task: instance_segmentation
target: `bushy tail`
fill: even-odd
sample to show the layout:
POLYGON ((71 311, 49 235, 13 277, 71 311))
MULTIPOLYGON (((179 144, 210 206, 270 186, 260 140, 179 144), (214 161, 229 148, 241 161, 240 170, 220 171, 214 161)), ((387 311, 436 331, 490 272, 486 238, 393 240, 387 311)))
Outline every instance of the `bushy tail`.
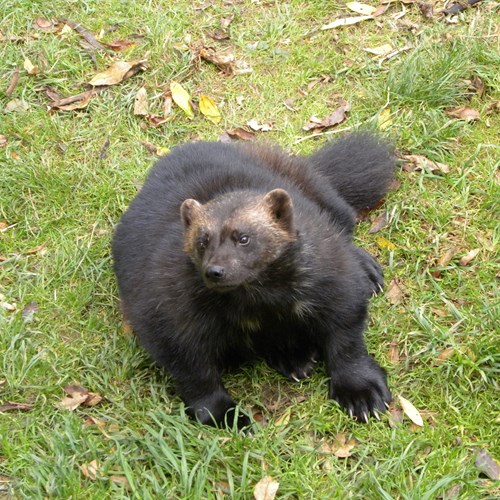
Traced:
POLYGON ((343 198, 358 211, 366 208, 373 207, 386 193, 393 177, 395 166, 395 157, 393 148, 390 144, 368 132, 360 132, 347 135, 326 145, 316 153, 309 158, 315 168, 324 176, 330 179, 331 183, 343 198))

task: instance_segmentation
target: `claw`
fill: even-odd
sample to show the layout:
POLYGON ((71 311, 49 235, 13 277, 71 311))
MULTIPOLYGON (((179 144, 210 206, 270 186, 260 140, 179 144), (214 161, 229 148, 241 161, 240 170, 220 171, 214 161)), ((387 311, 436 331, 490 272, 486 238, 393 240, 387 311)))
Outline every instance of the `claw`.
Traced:
POLYGON ((381 284, 379 283, 377 283, 377 285, 379 289, 380 292, 384 291, 383 290, 383 288, 381 284))
POLYGON ((379 421, 381 420, 377 410, 373 410, 373 414, 375 418, 379 421))
POLYGON ((388 403, 386 402, 384 402, 385 405, 388 410, 390 407, 388 403))
POLYGON ((366 412, 363 412, 363 418, 366 424, 367 422, 368 424, 368 416, 366 412))
POLYGON ((316 364, 317 363, 319 362, 315 359, 313 358, 310 359, 311 362, 316 364))
POLYGON ((291 374, 290 376, 294 381, 299 382, 300 382, 300 380, 295 374, 291 374))
POLYGON ((354 418, 352 408, 349 408, 348 411, 349 416, 352 420, 354 418))

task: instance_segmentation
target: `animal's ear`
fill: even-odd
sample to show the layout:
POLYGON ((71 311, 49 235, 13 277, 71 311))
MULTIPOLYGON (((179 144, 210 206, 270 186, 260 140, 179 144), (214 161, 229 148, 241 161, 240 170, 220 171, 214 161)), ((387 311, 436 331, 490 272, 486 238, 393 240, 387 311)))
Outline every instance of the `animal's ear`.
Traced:
POLYGON ((183 223, 185 228, 189 228, 193 223, 196 219, 200 218, 203 212, 203 206, 197 201, 193 199, 187 199, 181 204, 180 211, 181 219, 183 223))
POLYGON ((266 194, 263 199, 264 206, 270 213, 272 218, 287 231, 291 233, 293 230, 293 206, 291 198, 287 191, 278 188, 271 191, 266 194))

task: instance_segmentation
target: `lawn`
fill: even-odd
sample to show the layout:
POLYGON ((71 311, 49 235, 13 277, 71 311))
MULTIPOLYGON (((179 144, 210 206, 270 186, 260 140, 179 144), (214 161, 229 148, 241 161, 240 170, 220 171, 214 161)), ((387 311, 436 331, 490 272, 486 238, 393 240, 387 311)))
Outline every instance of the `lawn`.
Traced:
POLYGON ((463 499, 500 497, 497 461, 500 457, 500 367, 498 267, 500 57, 498 4, 487 0, 452 17, 438 14, 443 5, 439 0, 432 10, 409 0, 391 2, 357 24, 320 29, 338 19, 361 16, 342 2, 233 0, 208 2, 152 0, 2 0, 0 10, 0 498, 251 498, 259 481, 268 481, 268 490, 278 487, 277 498, 463 499), (153 365, 121 318, 110 253, 112 229, 134 196, 155 158, 180 143, 196 140, 228 140, 238 137, 277 143, 294 154, 307 154, 344 132, 361 128, 376 130, 395 142, 401 160, 395 184, 382 206, 367 214, 357 227, 355 242, 375 255, 385 267, 386 290, 372 300, 367 340, 370 351, 387 370, 394 400, 389 413, 365 425, 354 422, 327 398, 328 382, 322 366, 305 382, 290 382, 261 363, 226 376, 226 388, 256 420, 250 433, 204 427, 187 419, 170 378, 153 365), (117 61, 135 62, 131 74, 118 76, 114 85, 92 87, 87 84, 117 61), (305 125, 330 117, 345 101, 349 107, 335 125, 304 130, 305 125), (190 95, 194 115, 190 118, 180 105, 174 80, 190 95), (419 426, 403 411, 400 396, 411 402, 423 421, 419 426), (215 103, 221 117, 206 117, 205 102, 215 103), (69 105, 59 99, 82 94, 69 105))

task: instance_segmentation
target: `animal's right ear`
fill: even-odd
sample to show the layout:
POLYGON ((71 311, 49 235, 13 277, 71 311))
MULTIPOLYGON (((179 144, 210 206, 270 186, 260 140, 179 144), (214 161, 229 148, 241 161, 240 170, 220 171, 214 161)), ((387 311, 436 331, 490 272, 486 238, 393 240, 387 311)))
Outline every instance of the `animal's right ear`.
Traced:
POLYGON ((201 216, 203 212, 203 208, 201 204, 197 201, 193 199, 187 199, 181 204, 180 211, 181 219, 183 223, 185 228, 189 228, 193 223, 197 219, 201 216))

